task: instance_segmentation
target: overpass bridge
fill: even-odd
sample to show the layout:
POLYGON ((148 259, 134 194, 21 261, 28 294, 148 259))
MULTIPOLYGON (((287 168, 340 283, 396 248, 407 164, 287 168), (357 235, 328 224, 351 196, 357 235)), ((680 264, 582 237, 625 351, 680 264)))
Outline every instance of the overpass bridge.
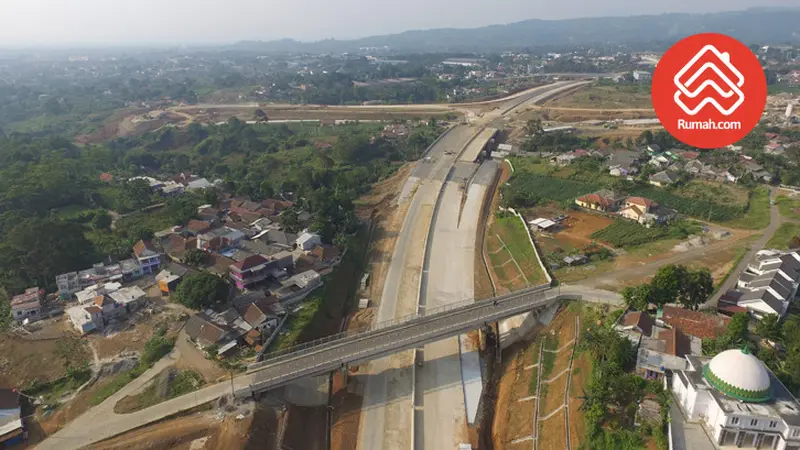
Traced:
POLYGON ((247 372, 251 377, 250 383, 237 389, 235 393, 236 397, 245 397, 264 391, 282 386, 300 378, 319 375, 343 368, 347 365, 366 361, 404 350, 415 348, 431 342, 477 329, 487 324, 526 312, 546 307, 556 302, 571 299, 585 299, 608 303, 619 303, 616 294, 601 291, 587 296, 587 289, 574 287, 552 288, 546 285, 511 293, 488 300, 475 302, 471 300, 428 311, 423 315, 416 315, 379 324, 373 329, 361 333, 349 334, 344 333, 268 355, 266 360, 249 366, 247 372))

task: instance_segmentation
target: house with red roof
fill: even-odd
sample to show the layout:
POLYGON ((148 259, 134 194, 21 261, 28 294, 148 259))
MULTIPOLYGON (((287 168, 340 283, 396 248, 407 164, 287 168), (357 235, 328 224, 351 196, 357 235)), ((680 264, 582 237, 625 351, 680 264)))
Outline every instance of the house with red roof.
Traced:
POLYGON ((576 198, 575 203, 580 207, 592 210, 604 212, 612 212, 617 210, 622 202, 622 198, 617 196, 613 191, 607 190, 601 190, 596 192, 576 198))

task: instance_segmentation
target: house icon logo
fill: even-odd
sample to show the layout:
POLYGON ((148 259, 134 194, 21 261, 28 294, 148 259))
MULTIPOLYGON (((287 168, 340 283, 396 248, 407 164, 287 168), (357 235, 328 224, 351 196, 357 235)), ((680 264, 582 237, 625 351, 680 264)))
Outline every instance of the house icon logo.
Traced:
POLYGON ((743 138, 757 125, 763 114, 767 96, 766 78, 760 62, 747 46, 729 36, 713 33, 704 33, 687 37, 679 41, 666 51, 659 61, 653 74, 651 90, 653 106, 661 123, 670 134, 680 141, 690 146, 705 149, 720 148, 737 142, 743 138))
POLYGON ((744 85, 745 79, 741 72, 731 63, 731 57, 729 53, 722 53, 713 45, 706 45, 674 76, 674 84, 678 89, 674 94, 675 103, 688 115, 695 116, 707 105, 711 105, 724 115, 729 116, 735 112, 745 101, 745 95, 740 88, 744 85), (684 102, 684 98, 695 99, 700 98, 700 103, 691 108, 684 102), (719 99, 723 100, 735 97, 735 102, 727 108, 723 107, 719 99), (700 66, 699 62, 703 60, 707 61, 700 66), (722 86, 718 83, 722 80, 722 86))

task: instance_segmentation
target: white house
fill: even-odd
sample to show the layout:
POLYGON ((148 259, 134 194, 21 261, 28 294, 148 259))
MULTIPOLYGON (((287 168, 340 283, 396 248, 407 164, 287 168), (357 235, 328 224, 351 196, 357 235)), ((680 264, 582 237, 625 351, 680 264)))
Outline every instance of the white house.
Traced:
POLYGON ((671 386, 677 404, 690 422, 698 422, 705 428, 708 435, 720 447, 730 447, 787 450, 800 450, 800 404, 781 382, 754 356, 745 349, 726 350, 710 360, 687 355, 688 370, 674 370, 671 386))
POLYGON ((322 244, 321 236, 317 234, 305 231, 298 237, 296 241, 297 247, 304 251, 308 251, 312 249, 316 246, 322 244))
POLYGON ((758 252, 754 261, 750 263, 737 282, 737 287, 741 294, 736 301, 737 305, 747 308, 753 314, 759 318, 769 314, 776 314, 783 317, 796 295, 800 284, 800 255, 796 252, 784 253, 766 250, 758 252))

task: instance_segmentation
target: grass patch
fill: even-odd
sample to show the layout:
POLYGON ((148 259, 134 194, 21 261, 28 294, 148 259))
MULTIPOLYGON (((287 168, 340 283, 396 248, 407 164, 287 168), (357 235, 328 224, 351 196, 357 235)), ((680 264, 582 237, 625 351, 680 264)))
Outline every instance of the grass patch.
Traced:
POLYGON ((800 220, 800 198, 793 198, 783 195, 776 197, 776 202, 779 208, 780 214, 784 217, 788 219, 795 220, 800 220))
POLYGON ((603 229, 595 232, 590 236, 594 239, 605 242, 614 246, 623 248, 636 246, 668 238, 681 239, 700 231, 700 227, 696 224, 691 222, 681 221, 665 226, 655 226, 648 228, 635 222, 620 219, 603 229))
POLYGON ((535 395, 538 383, 538 368, 533 368, 535 369, 531 369, 532 374, 531 375, 531 379, 529 385, 529 395, 535 395))
POLYGON ((126 397, 118 402, 115 406, 115 412, 122 414, 138 411, 176 397, 195 391, 206 383, 201 374, 192 370, 186 370, 180 371, 170 368, 159 374, 143 391, 136 395, 126 397))
MULTIPOLYGON (((500 217, 496 218, 489 232, 498 235, 505 244, 507 250, 515 260, 527 279, 530 285, 538 285, 546 282, 546 276, 539 263, 535 249, 531 244, 524 222, 516 216, 512 216, 500 217)), ((503 255, 503 251, 492 256, 503 255)), ((497 265, 494 261, 492 265, 497 265)))
POLYGON ((621 84, 612 86, 600 84, 595 84, 587 88, 576 90, 569 94, 546 103, 551 106, 569 107, 614 108, 639 108, 641 109, 652 108, 652 105, 649 84, 621 84))
POLYGON ((771 239, 766 244, 765 248, 771 248, 784 250, 789 249, 790 240, 795 236, 800 236, 800 224, 794 223, 783 223, 778 229, 771 239))
POLYGON ((273 343, 275 350, 285 350, 299 343, 298 340, 300 335, 313 320, 315 316, 322 306, 323 298, 320 293, 312 294, 312 300, 306 300, 302 306, 297 310, 293 312, 284 329, 273 343))
POLYGON ((751 193, 747 210, 743 217, 725 222, 724 225, 735 228, 753 230, 763 229, 769 225, 770 221, 770 212, 769 191, 766 187, 760 186, 751 193))

